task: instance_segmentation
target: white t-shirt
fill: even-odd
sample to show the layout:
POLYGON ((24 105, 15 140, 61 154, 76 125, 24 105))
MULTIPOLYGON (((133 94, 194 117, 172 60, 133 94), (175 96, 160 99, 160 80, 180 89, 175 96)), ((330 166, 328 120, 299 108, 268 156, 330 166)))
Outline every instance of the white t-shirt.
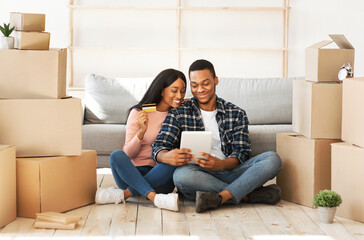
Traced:
POLYGON ((224 154, 221 149, 221 140, 220 138, 218 125, 216 119, 217 110, 213 111, 205 111, 201 109, 202 119, 205 127, 205 131, 209 131, 213 133, 212 145, 212 149, 210 155, 214 156, 222 160, 226 158, 224 154))

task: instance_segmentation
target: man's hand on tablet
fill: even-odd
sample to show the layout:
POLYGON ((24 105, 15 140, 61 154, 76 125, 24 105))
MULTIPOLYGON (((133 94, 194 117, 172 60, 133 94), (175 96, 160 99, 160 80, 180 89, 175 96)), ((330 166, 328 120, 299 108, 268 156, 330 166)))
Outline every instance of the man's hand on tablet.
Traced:
POLYGON ((159 162, 175 166, 181 166, 186 164, 190 161, 193 160, 194 156, 195 155, 191 154, 191 151, 192 150, 183 148, 184 149, 177 149, 177 148, 170 151, 164 150, 160 151, 157 156, 159 162))
POLYGON ((207 159, 203 159, 197 158, 195 159, 195 163, 201 167, 212 171, 218 170, 222 170, 224 169, 224 165, 223 160, 220 159, 209 154, 201 152, 200 154, 207 159))

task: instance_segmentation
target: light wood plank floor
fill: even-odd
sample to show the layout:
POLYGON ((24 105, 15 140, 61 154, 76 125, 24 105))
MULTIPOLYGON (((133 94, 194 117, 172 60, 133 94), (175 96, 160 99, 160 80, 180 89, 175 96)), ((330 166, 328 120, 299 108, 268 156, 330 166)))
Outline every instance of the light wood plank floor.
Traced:
MULTIPOLYGON (((13 222, 0 229, 0 239, 84 239, 194 239, 198 240, 213 239, 253 239, 257 240, 276 239, 311 239, 321 239, 364 240, 364 223, 357 222, 336 216, 333 224, 320 224, 317 210, 284 201, 281 201, 277 206, 244 204, 236 205, 225 205, 216 210, 200 214, 195 213, 194 202, 184 199, 180 199, 180 212, 173 212, 156 208, 148 201, 140 197, 127 200, 127 204, 91 205, 70 211, 66 214, 82 216, 83 218, 76 230, 59 230, 37 229, 33 227, 34 219, 18 218, 13 222)), ((98 187, 116 186, 109 169, 98 169, 98 187)))

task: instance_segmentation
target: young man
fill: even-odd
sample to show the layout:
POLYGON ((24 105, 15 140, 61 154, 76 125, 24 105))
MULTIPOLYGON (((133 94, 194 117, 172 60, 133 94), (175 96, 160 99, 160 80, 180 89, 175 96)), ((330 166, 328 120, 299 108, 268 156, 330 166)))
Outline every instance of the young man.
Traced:
POLYGON ((249 159, 251 153, 248 126, 248 119, 244 110, 218 97, 215 92, 216 86, 219 82, 212 64, 206 60, 197 60, 189 67, 190 86, 194 98, 177 108, 170 110, 154 143, 152 156, 155 161, 165 163, 173 162, 180 166, 175 171, 173 177, 174 182, 178 189, 182 193, 189 199, 196 199, 196 212, 203 212, 209 209, 213 209, 228 201, 237 204, 241 202, 276 204, 281 200, 281 190, 276 184, 265 187, 261 187, 265 182, 275 177, 281 169, 281 160, 275 152, 266 152, 249 159), (201 153, 207 160, 195 159, 195 164, 186 164, 194 157, 188 149, 179 149, 181 131, 210 131, 214 134, 211 154, 201 153))

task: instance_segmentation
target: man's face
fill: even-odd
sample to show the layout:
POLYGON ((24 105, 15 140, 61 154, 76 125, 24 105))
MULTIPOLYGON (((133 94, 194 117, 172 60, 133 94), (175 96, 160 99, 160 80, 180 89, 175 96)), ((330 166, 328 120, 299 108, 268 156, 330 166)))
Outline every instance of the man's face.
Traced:
POLYGON ((213 78, 212 74, 207 68, 203 70, 191 71, 190 74, 190 81, 191 91, 193 95, 197 100, 200 104, 207 104, 211 102, 211 100, 213 100, 215 96, 215 88, 218 83, 218 79, 217 77, 213 78))

